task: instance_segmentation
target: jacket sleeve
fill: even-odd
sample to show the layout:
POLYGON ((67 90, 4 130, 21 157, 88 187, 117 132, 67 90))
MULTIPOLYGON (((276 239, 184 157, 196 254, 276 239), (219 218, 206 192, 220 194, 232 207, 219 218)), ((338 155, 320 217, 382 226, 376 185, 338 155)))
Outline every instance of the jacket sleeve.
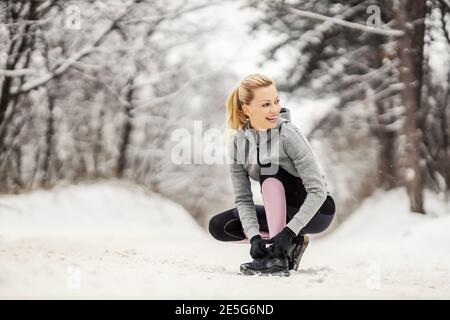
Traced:
POLYGON ((242 163, 239 163, 237 155, 237 149, 235 141, 235 137, 232 137, 228 150, 229 154, 229 169, 231 177, 233 192, 236 206, 243 228, 244 233, 249 240, 254 236, 260 234, 259 229, 259 224, 257 219, 256 210, 253 199, 250 180, 247 172, 242 163))
POLYGON ((287 226, 297 234, 304 228, 323 204, 327 196, 326 186, 325 181, 319 168, 318 163, 306 139, 297 127, 289 123, 282 137, 283 141, 283 146, 286 153, 291 159, 302 181, 307 193, 306 199, 294 217, 289 222, 287 226))

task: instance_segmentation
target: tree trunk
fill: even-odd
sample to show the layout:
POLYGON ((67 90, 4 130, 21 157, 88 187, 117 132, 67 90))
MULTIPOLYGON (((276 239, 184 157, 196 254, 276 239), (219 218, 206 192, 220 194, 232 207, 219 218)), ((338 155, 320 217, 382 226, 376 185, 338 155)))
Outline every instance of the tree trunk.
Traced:
POLYGON ((128 103, 125 107, 125 120, 121 144, 119 148, 119 157, 117 170, 117 174, 119 178, 123 178, 124 173, 127 161, 127 151, 132 131, 132 122, 131 124, 133 104, 132 104, 134 79, 130 79, 128 82, 128 86, 129 86, 126 99, 128 103))
POLYGON ((399 67, 399 71, 400 79, 404 86, 401 93, 402 100, 405 110, 404 133, 406 137, 405 146, 405 182, 410 202, 410 208, 412 212, 424 213, 423 198, 423 181, 420 164, 420 142, 421 136, 417 124, 417 119, 421 98, 422 72, 423 49, 424 43, 424 24, 426 12, 426 0, 400 0, 396 9, 396 19, 400 29, 404 31, 405 35, 399 39, 398 46, 398 55, 401 61, 399 67))
MULTIPOLYGON (((383 130, 379 133, 378 137, 381 147, 378 156, 378 164, 379 174, 380 186, 388 190, 396 187, 397 185, 396 157, 395 153, 396 147, 396 135, 394 132, 387 130, 383 130)), ((382 102, 378 102, 377 104, 382 104, 382 102)))
POLYGON ((53 142, 55 130, 54 129, 54 118, 53 114, 54 104, 55 98, 49 93, 48 113, 49 112, 47 121, 46 136, 46 153, 44 158, 43 167, 43 186, 46 188, 50 187, 51 183, 51 167, 54 147, 53 142))
MULTIPOLYGON (((395 147, 396 143, 396 133, 388 126, 396 120, 390 113, 392 102, 392 100, 379 99, 375 101, 377 124, 373 130, 379 142, 380 146, 378 156, 378 186, 382 187, 388 190, 397 186, 397 178, 395 161, 396 155, 396 151, 395 147)), ((380 37, 372 37, 370 45, 371 49, 367 58, 370 66, 373 69, 380 69, 383 65, 383 60, 386 59, 386 55, 383 45, 383 39, 380 37)), ((376 79, 371 82, 371 86, 375 88, 382 87, 383 79, 376 79)))

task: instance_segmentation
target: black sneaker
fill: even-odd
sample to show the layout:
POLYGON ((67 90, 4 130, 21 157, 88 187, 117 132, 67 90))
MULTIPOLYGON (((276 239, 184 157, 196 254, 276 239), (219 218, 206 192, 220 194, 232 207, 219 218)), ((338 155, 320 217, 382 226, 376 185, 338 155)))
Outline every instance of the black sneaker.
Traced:
POLYGON ((246 275, 256 275, 254 274, 262 275, 285 276, 289 276, 290 274, 288 267, 288 261, 287 257, 283 258, 275 257, 272 256, 271 245, 267 248, 269 252, 266 256, 260 258, 256 258, 251 262, 241 264, 240 269, 241 272, 246 275))
POLYGON ((303 235, 295 238, 294 239, 289 250, 288 255, 288 266, 289 270, 293 270, 297 271, 298 267, 299 267, 300 261, 305 250, 309 243, 309 237, 305 235, 303 235))

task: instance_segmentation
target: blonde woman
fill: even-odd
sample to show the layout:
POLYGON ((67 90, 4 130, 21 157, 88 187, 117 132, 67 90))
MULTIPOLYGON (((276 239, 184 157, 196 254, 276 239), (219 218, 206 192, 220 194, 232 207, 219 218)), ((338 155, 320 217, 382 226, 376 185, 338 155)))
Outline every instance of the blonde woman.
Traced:
POLYGON ((251 74, 241 81, 239 85, 230 93, 226 102, 228 121, 228 126, 235 130, 229 143, 230 171, 236 207, 213 216, 209 223, 209 230, 213 237, 221 241, 250 242, 250 254, 254 261, 241 264, 240 269, 243 274, 264 274, 290 276, 290 270, 297 270, 302 256, 308 244, 309 239, 306 234, 323 232, 331 223, 335 214, 335 203, 326 187, 326 182, 320 170, 316 159, 305 137, 290 120, 289 109, 280 107, 280 101, 274 81, 269 77, 259 74, 251 74), (250 178, 259 182, 264 205, 255 205, 252 196, 250 178))

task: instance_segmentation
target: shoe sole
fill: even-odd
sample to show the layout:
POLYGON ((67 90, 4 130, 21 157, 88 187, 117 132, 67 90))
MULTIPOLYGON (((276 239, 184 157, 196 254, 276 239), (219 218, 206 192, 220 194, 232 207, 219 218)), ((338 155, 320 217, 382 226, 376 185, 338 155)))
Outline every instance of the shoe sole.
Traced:
POLYGON ((304 239, 302 245, 303 246, 299 246, 294 250, 293 255, 294 258, 295 256, 293 263, 293 270, 297 271, 300 263, 300 261, 309 243, 309 236, 308 238, 305 234, 304 239))
POLYGON ((290 276, 290 274, 289 270, 283 269, 277 266, 273 266, 273 267, 263 270, 246 269, 241 267, 240 270, 242 274, 247 275, 251 275, 270 276, 281 276, 286 277, 290 276))

